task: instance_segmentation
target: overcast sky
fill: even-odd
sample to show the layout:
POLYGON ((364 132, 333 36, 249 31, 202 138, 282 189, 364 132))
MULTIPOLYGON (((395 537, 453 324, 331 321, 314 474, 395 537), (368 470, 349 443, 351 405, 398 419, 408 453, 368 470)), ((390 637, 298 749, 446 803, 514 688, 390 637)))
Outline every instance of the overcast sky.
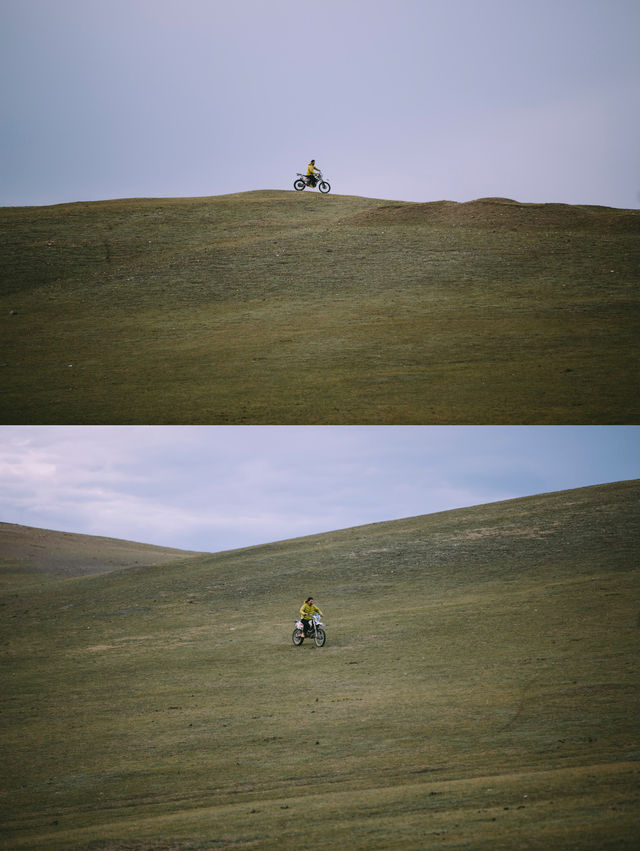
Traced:
POLYGON ((213 552, 505 499, 639 477, 639 429, 634 427, 362 427, 358 426, 290 427, 6 427, 0 427, 0 521, 70 532, 94 534, 192 550, 213 552))
POLYGON ((290 189, 294 178, 314 156, 337 193, 411 201, 456 200, 502 195, 523 202, 565 202, 640 207, 639 145, 640 5, 637 0, 318 0, 313 4, 294 0, 0 0, 0 205, 28 205, 123 197, 206 196, 257 189, 290 189))

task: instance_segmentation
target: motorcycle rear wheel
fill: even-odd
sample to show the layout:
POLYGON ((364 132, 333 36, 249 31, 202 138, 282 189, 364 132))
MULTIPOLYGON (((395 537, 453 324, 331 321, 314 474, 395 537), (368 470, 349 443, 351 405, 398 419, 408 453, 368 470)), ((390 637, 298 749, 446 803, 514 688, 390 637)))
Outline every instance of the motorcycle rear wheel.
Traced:
POLYGON ((294 188, 298 191, 303 191, 306 185, 304 181, 300 178, 299 178, 294 181, 294 188))
POLYGON ((329 192, 331 188, 329 183, 328 182, 323 180, 318 185, 319 191, 324 194, 328 193, 329 192))
POLYGON ((314 637, 314 642, 317 647, 321 647, 325 644, 326 640, 326 634, 324 630, 320 628, 318 628, 314 637))
POLYGON ((299 646, 304 642, 304 637, 301 630, 295 627, 292 634, 292 641, 295 646, 299 646))

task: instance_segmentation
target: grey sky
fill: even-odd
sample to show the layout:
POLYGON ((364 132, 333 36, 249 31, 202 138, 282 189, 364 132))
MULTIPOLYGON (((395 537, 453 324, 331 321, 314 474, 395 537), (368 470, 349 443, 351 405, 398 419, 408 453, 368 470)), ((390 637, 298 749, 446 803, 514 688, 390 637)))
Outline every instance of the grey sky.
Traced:
POLYGON ((196 550, 217 551, 510 498, 639 477, 638 427, 256 427, 14 427, 0 427, 0 521, 58 530, 101 535, 196 550))
POLYGON ((337 193, 416 201, 504 196, 521 201, 584 203, 636 208, 640 202, 638 89, 640 77, 639 6, 637 0, 324 0, 309 4, 289 0, 4 0, 0 4, 0 205, 28 205, 119 197, 212 195, 256 189, 288 189, 309 158, 315 157, 337 193))

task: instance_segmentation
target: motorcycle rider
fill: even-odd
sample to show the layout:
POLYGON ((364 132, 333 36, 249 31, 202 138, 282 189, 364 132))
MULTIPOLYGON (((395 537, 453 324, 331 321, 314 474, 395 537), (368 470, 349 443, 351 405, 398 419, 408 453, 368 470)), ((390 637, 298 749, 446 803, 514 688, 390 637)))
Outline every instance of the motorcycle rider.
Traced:
POLYGON ((305 635, 309 633, 310 622, 313 615, 317 613, 322 616, 323 614, 319 608, 314 605, 313 597, 308 597, 300 608, 300 618, 303 624, 303 632, 305 635))
POLYGON ((316 179, 315 175, 321 171, 315 165, 315 159, 311 159, 308 165, 307 170, 306 176, 307 186, 315 187, 316 183, 316 179))

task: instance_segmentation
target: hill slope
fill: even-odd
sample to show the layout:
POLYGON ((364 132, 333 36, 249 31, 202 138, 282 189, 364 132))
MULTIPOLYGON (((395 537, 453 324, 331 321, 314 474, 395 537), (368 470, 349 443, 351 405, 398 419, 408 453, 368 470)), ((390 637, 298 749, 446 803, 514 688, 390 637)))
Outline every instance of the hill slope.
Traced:
POLYGON ((3 848, 91 849, 300 848, 314 835, 326 848, 381 849, 634 849, 638 834, 637 621, 638 482, 623 482, 361 527, 194 559, 181 563, 48 582, 2 595, 3 685, 0 701, 4 761, 0 784, 0 842, 3 848), (324 648, 292 646, 289 636, 300 600, 312 593, 326 614, 328 638, 324 648))
POLYGON ((395 203, 357 197, 276 191, 261 191, 212 198, 135 200, 0 210, 0 366, 4 389, 0 401, 0 423, 40 423, 487 423, 636 423, 638 408, 638 211, 481 199, 473 202, 395 203))
POLYGON ((0 522, 0 576, 6 580, 7 574, 20 574, 41 573, 71 576, 85 575, 122 569, 137 565, 159 564, 176 561, 202 554, 109 538, 53 531, 0 522))

